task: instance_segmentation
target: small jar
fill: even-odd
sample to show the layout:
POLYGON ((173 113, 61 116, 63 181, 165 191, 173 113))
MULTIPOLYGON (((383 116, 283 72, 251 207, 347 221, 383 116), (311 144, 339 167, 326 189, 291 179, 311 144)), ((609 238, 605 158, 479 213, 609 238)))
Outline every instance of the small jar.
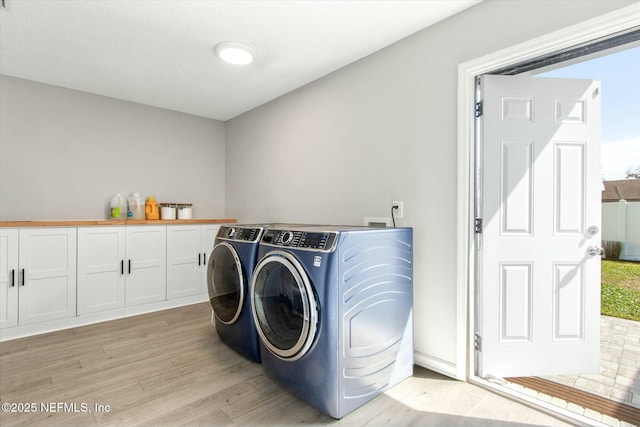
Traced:
POLYGON ((192 204, 177 204, 177 218, 180 219, 192 219, 192 204))
POLYGON ((161 203, 160 206, 160 219, 165 220, 175 220, 176 218, 176 204, 174 203, 161 203))

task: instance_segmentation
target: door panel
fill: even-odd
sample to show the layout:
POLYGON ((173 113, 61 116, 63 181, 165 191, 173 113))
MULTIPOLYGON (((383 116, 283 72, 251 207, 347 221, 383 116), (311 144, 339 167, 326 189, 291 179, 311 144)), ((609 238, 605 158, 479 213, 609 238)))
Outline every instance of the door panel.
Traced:
POLYGON ((201 244, 201 229, 199 225, 191 226, 167 226, 167 298, 169 299, 200 294, 202 287, 202 253, 200 252, 201 244))
POLYGON ((201 231, 202 241, 203 260, 201 272, 201 279, 200 293, 207 293, 207 269, 208 261, 213 251, 216 237, 220 227, 220 225, 208 224, 210 225, 202 225, 201 231))
POLYGON ((484 221, 479 246, 479 321, 476 329, 482 343, 478 359, 478 375, 487 377, 565 374, 597 372, 599 361, 600 256, 588 254, 589 246, 600 246, 600 233, 589 233, 589 226, 600 226, 600 167, 599 132, 600 98, 599 81, 497 76, 483 76, 480 82, 484 112, 478 120, 481 149, 481 179, 479 191, 482 196, 480 215, 484 221))
POLYGON ((127 273, 125 289, 125 306, 131 306, 166 300, 166 226, 126 226, 126 241, 127 273))
POLYGON ((0 329, 3 328, 17 326, 18 322, 18 303, 19 281, 18 256, 18 229, 0 229, 0 329))
POLYGON ((504 141, 501 147, 501 161, 504 166, 501 178, 501 217, 501 235, 531 235, 533 217, 532 213, 533 167, 533 141, 520 142, 510 141, 504 141))
POLYGON ((553 317, 554 333, 553 340, 557 342, 562 341, 575 341, 584 339, 584 291, 585 281, 584 272, 581 263, 554 263, 553 312, 553 317))
POLYGON ((19 230, 19 267, 22 276, 19 289, 18 302, 18 316, 19 324, 28 324, 76 316, 76 228, 50 228, 28 228, 19 230))
POLYGON ((500 310, 501 314, 500 323, 500 340, 503 342, 531 342, 532 316, 531 296, 532 294, 532 263, 519 264, 513 263, 501 263, 500 290, 500 310))
POLYGON ((79 227, 77 233, 78 246, 77 285, 77 310, 79 315, 125 307, 125 273, 124 269, 125 247, 125 227, 79 227))
POLYGON ((584 229, 585 209, 584 203, 585 181, 585 142, 556 142, 554 146, 554 195, 555 235, 581 235, 584 229))

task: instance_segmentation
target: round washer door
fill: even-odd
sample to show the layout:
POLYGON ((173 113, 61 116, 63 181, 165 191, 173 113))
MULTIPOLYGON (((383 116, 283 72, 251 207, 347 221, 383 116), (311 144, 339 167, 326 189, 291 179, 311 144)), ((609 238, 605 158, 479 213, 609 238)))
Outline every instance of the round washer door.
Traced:
POLYGON ((276 356, 284 360, 292 361, 300 358, 305 354, 312 344, 316 334, 318 314, 318 306, 309 280, 302 266, 291 254, 280 251, 269 252, 259 263, 254 271, 251 289, 252 309, 257 331, 264 345, 276 356))
POLYGON ((243 267, 236 251, 231 245, 225 242, 222 242, 216 245, 209 260, 207 270, 207 281, 209 297, 214 314, 219 321, 225 324, 231 324, 235 322, 241 313, 245 297, 246 280, 243 271, 243 267))

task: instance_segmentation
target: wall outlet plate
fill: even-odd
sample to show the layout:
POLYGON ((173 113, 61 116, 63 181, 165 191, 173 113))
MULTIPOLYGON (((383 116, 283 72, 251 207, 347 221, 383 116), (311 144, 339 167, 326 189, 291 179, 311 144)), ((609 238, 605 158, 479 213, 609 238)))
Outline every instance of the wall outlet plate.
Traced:
POLYGON ((399 219, 404 217, 403 213, 404 215, 403 205, 403 201, 393 201, 392 204, 392 206, 398 206, 398 208, 397 209, 393 209, 394 217, 399 219))

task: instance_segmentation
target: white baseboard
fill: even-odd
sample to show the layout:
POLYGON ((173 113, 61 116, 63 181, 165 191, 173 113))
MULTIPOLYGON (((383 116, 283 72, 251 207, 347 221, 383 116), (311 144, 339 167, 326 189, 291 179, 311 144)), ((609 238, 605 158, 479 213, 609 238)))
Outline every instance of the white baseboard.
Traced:
POLYGON ((459 378, 457 374, 458 374, 458 370, 456 364, 451 362, 446 361, 420 352, 414 351, 414 360, 415 364, 420 366, 431 370, 452 378, 461 380, 465 381, 465 378, 459 378))

